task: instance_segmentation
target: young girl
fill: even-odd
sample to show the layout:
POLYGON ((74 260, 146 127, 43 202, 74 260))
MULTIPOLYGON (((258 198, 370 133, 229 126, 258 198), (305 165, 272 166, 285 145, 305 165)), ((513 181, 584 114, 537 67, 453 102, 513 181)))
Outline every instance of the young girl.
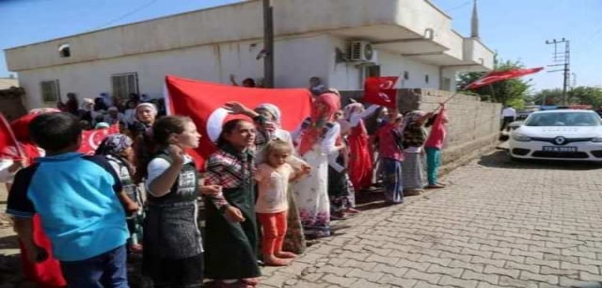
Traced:
POLYGON ((372 178, 373 164, 368 141, 369 137, 364 122, 364 118, 366 118, 373 114, 380 106, 376 105, 372 105, 367 109, 360 103, 353 103, 346 106, 344 115, 346 120, 349 122, 352 128, 348 137, 350 155, 349 158, 349 176, 354 187, 358 191, 370 187, 372 183, 372 178))
POLYGON ((445 126, 448 122, 448 119, 445 113, 445 104, 441 104, 441 109, 439 113, 429 119, 429 120, 425 126, 428 127, 432 126, 429 136, 425 143, 425 146, 427 158, 427 174, 428 184, 427 189, 435 189, 444 188, 444 185, 437 182, 437 174, 439 166, 441 162, 440 156, 444 141, 447 133, 446 132, 445 126))
MULTIPOLYGON (((283 250, 291 252, 298 255, 303 253, 306 248, 306 241, 303 232, 298 206, 296 202, 295 197, 292 193, 287 193, 288 204, 287 223, 287 229, 283 244, 283 250)), ((276 105, 265 103, 255 107, 255 112, 263 116, 276 125, 276 129, 273 133, 275 137, 288 143, 293 150, 291 157, 286 161, 296 169, 303 169, 303 167, 310 169, 309 165, 295 155, 294 150, 294 146, 291 134, 287 131, 280 128, 281 122, 281 111, 276 105)), ((256 163, 261 164, 265 162, 265 151, 261 151, 261 147, 257 147, 256 156, 256 163)))
POLYGON ((296 172, 292 166, 286 162, 292 153, 292 147, 285 140, 275 139, 269 142, 265 148, 267 156, 266 163, 260 164, 254 177, 258 184, 258 198, 256 204, 256 213, 263 230, 262 243, 263 260, 267 265, 278 266, 284 266, 290 264, 290 259, 295 258, 295 254, 288 252, 284 252, 282 249, 284 239, 287 229, 287 217, 288 205, 287 198, 289 181, 294 181, 310 170, 306 169, 296 172))
POLYGON ((207 197, 211 201, 206 202, 206 239, 205 243, 207 268, 205 272, 207 277, 218 281, 222 287, 241 287, 254 286, 258 284, 256 278, 261 275, 257 260, 258 235, 255 211, 255 197, 253 176, 254 164, 254 149, 256 132, 254 124, 240 119, 235 119, 225 123, 217 143, 219 150, 213 154, 207 159, 205 177, 206 183, 223 186, 223 190, 220 195, 207 197))
POLYGON ((175 116, 167 116, 153 123, 153 137, 159 149, 148 165, 146 183, 148 193, 147 204, 147 213, 144 225, 144 244, 143 272, 153 280, 155 287, 201 287, 203 283, 203 251, 197 219, 198 211, 197 199, 201 193, 206 194, 219 193, 220 187, 216 186, 203 186, 199 188, 200 179, 193 160, 184 150, 198 147, 200 136, 191 118, 175 116))
POLYGON ((127 217, 126 220, 130 234, 128 241, 129 251, 142 251, 142 228, 141 226, 144 218, 142 210, 143 200, 140 190, 133 180, 134 169, 131 163, 133 155, 132 140, 128 136, 121 134, 114 134, 106 137, 97 149, 95 154, 104 156, 111 165, 122 182, 123 192, 118 196, 125 209, 127 217))
POLYGON ((402 122, 401 115, 394 112, 388 115, 390 115, 389 119, 385 125, 377 130, 376 137, 378 138, 379 148, 379 153, 381 161, 383 178, 385 201, 386 204, 396 204, 403 203, 402 167, 402 163, 404 158, 403 149, 401 142, 401 133, 400 128, 402 122))
POLYGON ((428 119, 429 115, 422 111, 414 111, 407 113, 403 120, 403 145, 404 151, 403 172, 403 177, 404 195, 418 195, 423 192, 424 184, 424 171, 422 162, 423 148, 426 138, 426 133, 423 127, 426 119, 428 119))

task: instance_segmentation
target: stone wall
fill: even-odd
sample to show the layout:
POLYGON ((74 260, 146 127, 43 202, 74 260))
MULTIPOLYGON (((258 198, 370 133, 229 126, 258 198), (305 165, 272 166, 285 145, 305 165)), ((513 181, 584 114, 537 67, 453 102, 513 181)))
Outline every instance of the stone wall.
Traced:
MULTIPOLYGON (((488 149, 495 145, 499 136, 501 104, 495 103, 483 102, 477 97, 460 94, 454 96, 447 104, 447 114, 450 121, 447 127, 448 135, 443 154, 443 163, 448 164, 469 156, 482 149, 488 149)), ((430 112, 455 93, 433 89, 398 89, 398 105, 399 111, 404 112, 418 109, 424 111, 430 112)), ((341 91, 342 101, 344 105, 350 102, 350 97, 360 101, 364 91, 341 91)), ((375 117, 366 121, 367 126, 372 126, 375 117)))

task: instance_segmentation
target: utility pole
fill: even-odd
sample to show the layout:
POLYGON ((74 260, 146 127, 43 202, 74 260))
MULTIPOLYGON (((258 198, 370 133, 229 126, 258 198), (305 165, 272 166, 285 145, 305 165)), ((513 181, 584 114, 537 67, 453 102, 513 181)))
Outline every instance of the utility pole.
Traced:
POLYGON ((274 88, 274 38, 273 15, 273 9, 272 5, 271 0, 263 0, 263 7, 264 29, 264 50, 265 54, 264 61, 264 88, 274 88))
POLYGON ((571 77, 570 68, 570 40, 563 38, 560 40, 553 39, 555 40, 544 42, 548 45, 554 45, 553 64, 547 67, 556 67, 563 66, 563 69, 552 70, 547 73, 559 72, 563 72, 563 79, 564 77, 563 87, 562 104, 567 106, 567 91, 570 85, 570 75, 571 77), (564 43, 564 50, 559 52, 558 49, 558 45, 564 43))

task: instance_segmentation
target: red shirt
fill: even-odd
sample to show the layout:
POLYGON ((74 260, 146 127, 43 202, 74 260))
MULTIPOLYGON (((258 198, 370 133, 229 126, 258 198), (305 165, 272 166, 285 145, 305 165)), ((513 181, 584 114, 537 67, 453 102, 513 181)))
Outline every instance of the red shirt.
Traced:
POLYGON ((425 143, 425 147, 429 148, 433 148, 442 149, 446 134, 445 125, 444 127, 443 119, 445 115, 445 107, 443 107, 440 112, 437 116, 432 127, 428 138, 425 143))
POLYGON ((379 139, 379 153, 381 157, 400 161, 404 161, 403 151, 399 148, 395 139, 395 135, 393 130, 397 128, 397 125, 394 123, 389 123, 378 129, 376 134, 379 139))

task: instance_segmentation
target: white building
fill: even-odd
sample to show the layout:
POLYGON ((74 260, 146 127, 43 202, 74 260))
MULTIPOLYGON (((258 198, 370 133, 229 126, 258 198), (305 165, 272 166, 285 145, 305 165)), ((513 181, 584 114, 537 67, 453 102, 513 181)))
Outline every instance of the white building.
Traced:
MULTIPOLYGON (((257 58, 263 48, 263 18, 262 1, 248 1, 240 3, 175 15, 147 21, 119 26, 5 50, 9 70, 18 73, 19 84, 26 90, 27 96, 24 104, 29 108, 52 105, 60 98, 65 100, 67 93, 72 92, 81 97, 96 97, 104 91, 125 98, 131 91, 157 98, 162 94, 164 76, 168 74, 229 84, 229 74, 236 74, 239 81, 247 77, 261 79, 263 72, 263 60, 257 58)), ((398 88, 431 88, 454 91, 456 73, 463 71, 480 71, 493 69, 494 53, 479 40, 475 5, 472 37, 463 37, 452 29, 452 18, 426 0, 273 0, 275 35, 275 87, 307 87, 309 77, 318 76, 329 86, 344 90, 361 89, 365 75, 401 76, 398 88), (359 49, 355 55, 349 50, 355 40, 359 49), (371 47, 374 51, 373 56, 365 50, 371 47)))

